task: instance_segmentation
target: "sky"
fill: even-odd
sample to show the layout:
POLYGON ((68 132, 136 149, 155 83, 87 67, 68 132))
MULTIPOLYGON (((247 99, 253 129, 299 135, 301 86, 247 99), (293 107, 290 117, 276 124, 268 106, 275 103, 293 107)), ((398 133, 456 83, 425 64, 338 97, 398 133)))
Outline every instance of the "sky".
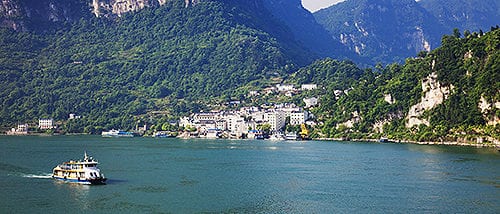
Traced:
POLYGON ((314 12, 320 9, 328 7, 339 2, 345 1, 343 0, 302 0, 302 3, 305 8, 312 12, 314 12))

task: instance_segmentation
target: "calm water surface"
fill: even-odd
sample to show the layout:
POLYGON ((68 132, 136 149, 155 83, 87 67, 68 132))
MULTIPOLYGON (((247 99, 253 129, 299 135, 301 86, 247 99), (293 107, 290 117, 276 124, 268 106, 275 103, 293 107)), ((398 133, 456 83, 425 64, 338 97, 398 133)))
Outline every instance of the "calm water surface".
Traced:
POLYGON ((0 136, 0 213, 61 213, 65 212, 84 213, 196 213, 204 212, 235 213, 500 213, 500 154, 494 150, 469 148, 391 144, 331 142, 290 142, 207 140, 156 139, 144 138, 120 139, 107 139, 96 136, 16 137, 0 136), (53 166, 70 159, 82 159, 84 150, 100 161, 100 168, 109 179, 106 186, 87 186, 62 183, 51 179, 50 174, 53 166))

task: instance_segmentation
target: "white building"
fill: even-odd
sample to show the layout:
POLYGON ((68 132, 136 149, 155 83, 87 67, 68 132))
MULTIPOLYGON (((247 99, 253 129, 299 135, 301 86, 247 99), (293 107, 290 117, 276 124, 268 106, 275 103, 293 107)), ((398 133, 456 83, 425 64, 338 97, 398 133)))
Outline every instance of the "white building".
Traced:
POLYGON ((75 119, 79 119, 82 117, 73 113, 70 114, 69 115, 69 120, 75 119))
POLYGON ((269 112, 266 112, 264 115, 264 122, 266 122, 270 124, 271 126, 271 131, 277 131, 282 129, 285 125, 286 116, 285 112, 281 111, 273 111, 269 112))
POLYGON ((213 121, 221 119, 222 115, 218 112, 204 112, 202 113, 197 113, 193 115, 193 120, 196 121, 209 120, 213 120, 213 121))
POLYGON ((13 128, 9 131, 7 131, 7 135, 24 135, 28 134, 28 124, 21 124, 16 127, 18 128, 13 128))
POLYGON ((301 86, 301 90, 313 90, 317 89, 317 84, 304 84, 301 86))
POLYGON ((290 117, 293 112, 302 111, 302 108, 300 107, 298 107, 294 105, 288 105, 286 106, 282 106, 279 108, 277 108, 277 110, 282 111, 285 113, 285 117, 290 117))
POLYGON ((184 127, 194 127, 194 123, 192 119, 193 118, 187 117, 184 117, 180 118, 179 122, 179 126, 184 127))
POLYGON ((313 98, 304 98, 303 100, 306 105, 305 107, 307 108, 315 106, 318 104, 318 99, 315 97, 311 97, 313 98))
POLYGON ((276 87, 278 91, 291 91, 295 90, 293 85, 285 85, 277 84, 276 87))
POLYGON ((54 127, 54 123, 53 119, 39 119, 39 128, 42 130, 51 129, 56 127, 54 127))
POLYGON ((227 124, 227 129, 232 133, 236 135, 234 136, 240 137, 243 133, 247 133, 248 129, 248 127, 243 117, 242 117, 238 115, 231 115, 226 118, 227 124))
POLYGON ((197 121, 194 125, 195 128, 201 133, 206 133, 208 130, 213 129, 217 129, 216 124, 217 123, 213 120, 200 120, 202 121, 197 121))
POLYGON ((227 130, 227 124, 226 120, 221 120, 223 119, 215 121, 215 123, 216 129, 221 130, 227 130))
POLYGON ((256 91, 252 90, 254 91, 249 91, 249 96, 257 96, 260 94, 258 93, 260 92, 256 91))
POLYGON ((308 112, 306 111, 299 111, 295 112, 292 112, 289 117, 290 117, 290 125, 297 125, 304 124, 308 119, 308 112))

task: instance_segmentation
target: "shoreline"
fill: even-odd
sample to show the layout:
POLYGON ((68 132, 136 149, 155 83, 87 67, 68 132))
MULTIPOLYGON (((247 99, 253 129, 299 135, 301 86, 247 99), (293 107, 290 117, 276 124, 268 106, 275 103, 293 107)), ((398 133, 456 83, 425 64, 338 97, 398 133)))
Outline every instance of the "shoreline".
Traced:
POLYGON ((332 138, 317 138, 312 140, 325 141, 337 141, 360 142, 370 142, 389 143, 405 144, 428 145, 432 145, 455 146, 462 146, 480 148, 495 148, 500 150, 500 143, 479 143, 451 141, 438 142, 430 141, 418 142, 420 141, 400 140, 389 139, 385 142, 382 142, 378 139, 352 139, 332 138))
MULTIPOLYGON (((424 145, 431 145, 454 146, 461 146, 479 148, 495 148, 500 152, 500 141, 494 140, 494 142, 487 143, 469 142, 448 141, 440 142, 430 141, 418 142, 420 141, 403 140, 387 139, 386 141, 382 142, 378 139, 357 139, 335 138, 315 138, 311 140, 320 141, 333 141, 356 142, 362 142, 383 143, 407 144, 424 145)), ((40 136, 44 137, 57 136, 89 136, 93 134, 85 133, 74 133, 58 134, 36 133, 31 133, 27 134, 20 134, 16 135, 0 134, 0 136, 40 136)), ((183 135, 181 134, 174 138, 183 139, 212 139, 210 138, 199 138, 183 135)))

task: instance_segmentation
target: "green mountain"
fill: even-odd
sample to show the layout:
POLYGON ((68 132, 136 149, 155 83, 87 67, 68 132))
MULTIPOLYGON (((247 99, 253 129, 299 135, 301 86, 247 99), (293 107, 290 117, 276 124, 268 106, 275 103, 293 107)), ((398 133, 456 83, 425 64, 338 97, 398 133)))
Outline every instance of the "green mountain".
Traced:
POLYGON ((326 60, 319 61, 299 70, 291 81, 302 82, 306 76, 306 82, 310 81, 325 85, 328 90, 321 100, 321 106, 314 110, 322 126, 316 130, 318 136, 329 137, 351 137, 355 138, 385 136, 398 139, 425 141, 455 141, 460 140, 475 141, 478 136, 491 141, 500 139, 500 71, 500 29, 496 28, 491 32, 485 34, 473 33, 461 38, 459 33, 443 37, 443 46, 428 53, 421 53, 417 58, 409 58, 404 65, 393 64, 386 67, 378 66, 373 70, 369 68, 361 72, 354 68, 346 67, 345 62, 326 60), (311 72, 321 76, 320 80, 307 78, 311 72), (346 77, 344 72, 348 70, 357 75, 346 77))
POLYGON ((185 1, 167 1, 162 7, 146 7, 141 10, 124 14, 113 19, 94 18, 82 19, 74 23, 65 24, 56 31, 43 33, 17 32, 5 28, 0 31, 1 75, 6 78, 0 79, 0 120, 3 126, 10 126, 17 122, 34 121, 43 116, 65 121, 70 112, 85 117, 78 124, 74 124, 75 129, 85 127, 88 132, 103 128, 132 128, 138 119, 154 117, 156 112, 165 111, 173 113, 198 111, 209 101, 225 97, 229 98, 235 93, 233 89, 253 80, 269 78, 289 72, 294 68, 311 62, 315 54, 307 51, 294 38, 288 27, 278 20, 267 10, 256 10, 259 6, 250 1, 203 1, 186 8, 185 1))

